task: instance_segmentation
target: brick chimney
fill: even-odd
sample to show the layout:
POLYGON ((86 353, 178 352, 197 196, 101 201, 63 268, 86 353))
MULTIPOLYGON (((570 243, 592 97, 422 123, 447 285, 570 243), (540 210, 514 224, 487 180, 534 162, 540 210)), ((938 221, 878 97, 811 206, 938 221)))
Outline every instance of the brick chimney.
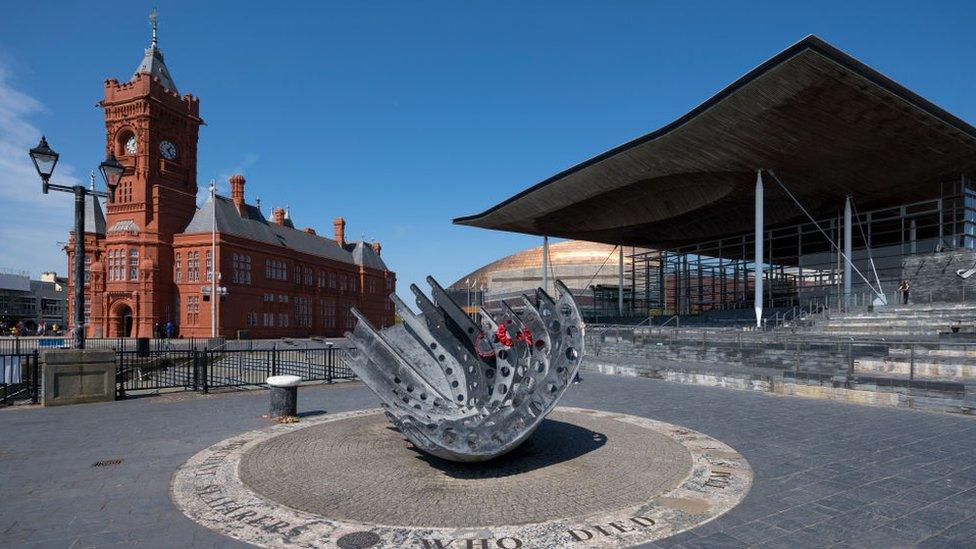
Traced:
POLYGON ((377 256, 381 255, 381 250, 382 246, 381 246, 380 242, 376 241, 371 244, 371 245, 377 256))
POLYGON ((231 186, 231 194, 232 200, 239 212, 243 212, 245 204, 245 193, 244 195, 245 178, 240 174, 235 174, 228 179, 231 186))
POLYGON ((340 247, 344 247, 346 243, 345 236, 345 226, 346 222, 342 217, 338 217, 333 220, 334 232, 334 239, 340 247))
POLYGON ((280 225, 284 225, 285 215, 285 210, 282 208, 274 208, 272 214, 273 212, 273 223, 280 225))

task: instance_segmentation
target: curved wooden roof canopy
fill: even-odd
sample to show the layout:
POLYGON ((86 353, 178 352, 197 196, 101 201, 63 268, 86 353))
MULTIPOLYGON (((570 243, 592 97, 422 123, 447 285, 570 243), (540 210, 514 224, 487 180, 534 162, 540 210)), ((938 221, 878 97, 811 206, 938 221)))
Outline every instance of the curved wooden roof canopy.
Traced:
MULTIPOLYGON (((664 249, 752 231, 756 168, 772 168, 809 211, 828 216, 835 215, 847 193, 852 193, 860 211, 936 197, 940 183, 976 173, 976 129, 818 38, 811 35, 768 60, 675 122, 558 174, 477 215, 457 218, 453 223, 498 230, 664 249)), ((766 227, 804 222, 806 218, 770 177, 766 175, 766 227)))

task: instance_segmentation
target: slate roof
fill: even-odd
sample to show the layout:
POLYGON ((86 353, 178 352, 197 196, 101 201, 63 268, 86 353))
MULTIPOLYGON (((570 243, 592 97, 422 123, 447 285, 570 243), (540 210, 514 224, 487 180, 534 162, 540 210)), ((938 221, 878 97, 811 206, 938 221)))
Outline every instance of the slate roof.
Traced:
POLYGON ((178 93, 176 86, 164 62, 163 54, 156 45, 154 41, 149 48, 145 50, 144 56, 140 64, 135 71, 134 76, 140 74, 147 74, 153 77, 158 78, 163 87, 171 92, 178 93))
POLYGON ((367 244, 362 241, 357 241, 352 251, 353 260, 355 264, 382 270, 388 269, 379 255, 375 251, 371 245, 367 244))
MULTIPOLYGON (((295 229, 291 226, 278 225, 267 220, 257 207, 249 204, 245 205, 244 211, 240 213, 232 200, 221 196, 216 196, 216 220, 218 232, 256 241, 284 247, 296 251, 347 263, 385 270, 386 266, 370 245, 362 242, 349 243, 343 248, 334 240, 295 229)), ((210 233, 214 209, 214 202, 210 198, 199 208, 182 234, 210 233)))
POLYGON ((91 195, 86 195, 85 212, 85 234, 91 234, 104 235, 106 232, 106 221, 98 198, 91 195))

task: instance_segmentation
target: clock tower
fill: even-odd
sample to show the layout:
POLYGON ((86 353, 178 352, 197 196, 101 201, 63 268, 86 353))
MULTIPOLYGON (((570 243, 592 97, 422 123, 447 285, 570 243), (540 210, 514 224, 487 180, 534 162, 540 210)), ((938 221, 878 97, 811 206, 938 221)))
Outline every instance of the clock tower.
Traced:
POLYGON ((180 95, 158 46, 155 10, 150 17, 152 24, 151 42, 131 79, 124 83, 112 78, 105 82, 104 98, 98 105, 104 109, 106 136, 106 153, 113 153, 125 169, 113 202, 107 205, 106 228, 101 257, 95 257, 105 268, 104 293, 93 296, 92 325, 104 336, 152 336, 155 325, 176 319, 176 290, 169 275, 173 269, 173 235, 183 230, 195 213, 197 188, 196 171, 198 129, 203 122, 199 115, 199 99, 190 94, 180 95))

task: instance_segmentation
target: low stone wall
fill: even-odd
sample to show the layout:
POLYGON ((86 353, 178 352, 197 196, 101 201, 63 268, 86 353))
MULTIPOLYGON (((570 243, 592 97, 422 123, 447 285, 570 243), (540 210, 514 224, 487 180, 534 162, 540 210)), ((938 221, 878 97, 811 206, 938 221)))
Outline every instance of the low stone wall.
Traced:
MULTIPOLYGON (((914 365, 914 376, 918 378, 951 379, 955 381, 967 381, 976 379, 976 364, 953 364, 925 362, 918 360, 914 365)), ((900 360, 860 360, 855 363, 855 372, 868 374, 877 373, 885 373, 906 376, 910 376, 912 369, 911 362, 900 360)))
POLYGON ((794 380, 772 375, 751 375, 732 371, 728 372, 681 369, 677 364, 672 368, 640 363, 619 363, 612 360, 602 360, 597 357, 587 357, 583 364, 583 370, 606 374, 648 378, 680 383, 732 389, 765 392, 779 395, 830 400, 865 405, 905 408, 937 412, 971 415, 976 414, 976 402, 955 398, 911 395, 907 393, 878 390, 874 385, 850 388, 798 383, 794 380))
POLYGON ((115 400, 116 392, 116 352, 111 350, 45 350, 41 354, 41 405, 51 406, 115 400))
POLYGON ((745 390, 751 390, 765 392, 773 392, 773 378, 765 376, 755 376, 751 377, 728 375, 716 372, 700 372, 642 366, 637 365, 629 366, 588 359, 585 366, 588 370, 610 375, 619 375, 650 378, 682 383, 745 390))

